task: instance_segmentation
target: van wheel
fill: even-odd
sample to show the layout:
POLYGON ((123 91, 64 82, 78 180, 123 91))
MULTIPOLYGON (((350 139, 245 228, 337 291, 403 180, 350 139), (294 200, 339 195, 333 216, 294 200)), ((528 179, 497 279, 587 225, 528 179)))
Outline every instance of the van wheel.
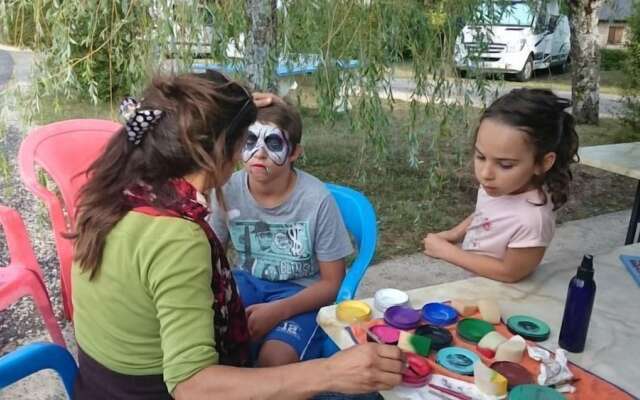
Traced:
POLYGON ((521 71, 515 75, 515 79, 520 82, 524 82, 530 80, 532 76, 533 72, 533 61, 531 56, 529 56, 523 67, 521 71))
POLYGON ((567 56, 565 60, 555 68, 556 72, 560 74, 563 74, 569 72, 571 65, 571 61, 570 56, 567 56))

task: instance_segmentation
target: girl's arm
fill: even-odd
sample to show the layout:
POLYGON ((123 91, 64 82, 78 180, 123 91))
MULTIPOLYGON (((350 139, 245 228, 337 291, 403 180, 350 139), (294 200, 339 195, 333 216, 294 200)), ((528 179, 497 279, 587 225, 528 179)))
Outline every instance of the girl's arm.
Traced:
POLYGON ((247 308, 247 312, 249 323, 249 327, 252 337, 260 337, 266 334, 281 321, 302 313, 317 310, 322 307, 333 303, 345 274, 346 265, 344 259, 328 262, 319 262, 320 272, 320 279, 291 297, 273 302, 256 304, 247 308))
POLYGON ((436 234, 451 243, 458 243, 462 241, 471 223, 473 218, 473 214, 469 216, 456 226, 448 230, 443 231, 436 234))
POLYGON ((403 355, 396 346, 369 344, 359 345, 338 353, 331 358, 314 360, 277 367, 248 369, 223 366, 212 366, 201 370, 188 379, 178 384, 173 393, 176 400, 195 400, 216 398, 227 399, 307 399, 320 392, 363 393, 389 389, 400 384, 403 365, 403 355))
POLYGON ((487 256, 464 250, 448 242, 444 239, 430 233, 425 240, 425 254, 450 262, 477 274, 495 280, 511 283, 519 281, 529 275, 539 264, 543 257, 546 249, 545 247, 518 248, 508 248, 503 260, 487 256))

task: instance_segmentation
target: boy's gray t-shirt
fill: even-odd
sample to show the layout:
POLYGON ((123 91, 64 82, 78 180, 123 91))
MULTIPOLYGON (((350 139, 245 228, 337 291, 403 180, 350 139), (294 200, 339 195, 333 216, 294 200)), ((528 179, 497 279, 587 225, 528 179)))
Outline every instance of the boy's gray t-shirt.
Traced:
POLYGON ((226 245, 230 238, 235 250, 234 264, 259 278, 271 281, 290 281, 307 287, 319 279, 319 261, 327 262, 341 259, 351 254, 354 250, 335 200, 322 181, 307 173, 296 168, 297 179, 293 191, 284 203, 274 208, 266 208, 259 205, 253 197, 248 188, 248 177, 245 170, 236 171, 223 188, 224 201, 227 207, 227 214, 212 195, 210 223, 221 242, 226 245))

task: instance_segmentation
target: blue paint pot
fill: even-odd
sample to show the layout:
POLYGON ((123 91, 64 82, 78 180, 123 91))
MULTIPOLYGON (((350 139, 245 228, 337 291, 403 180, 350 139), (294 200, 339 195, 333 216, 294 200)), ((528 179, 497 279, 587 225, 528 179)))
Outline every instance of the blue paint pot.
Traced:
POLYGON ((434 325, 441 326, 451 325, 456 322, 458 318, 458 314, 456 310, 452 307, 446 304, 434 302, 425 304, 422 309, 422 315, 425 320, 434 325))

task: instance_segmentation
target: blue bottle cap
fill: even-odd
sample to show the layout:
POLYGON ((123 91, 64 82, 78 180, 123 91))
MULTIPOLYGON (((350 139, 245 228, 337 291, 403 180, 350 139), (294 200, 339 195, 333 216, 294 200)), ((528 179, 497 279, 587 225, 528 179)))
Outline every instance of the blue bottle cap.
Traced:
POLYGON ((423 306, 422 311, 423 318, 427 321, 435 325, 442 326, 450 325, 456 322, 458 315, 456 310, 452 307, 446 304, 434 302, 435 303, 428 303, 423 306))
POLYGON ((473 375, 473 366, 475 362, 479 360, 479 357, 471 351, 460 347, 446 347, 437 352, 436 360, 438 364, 451 371, 463 375, 473 375))

